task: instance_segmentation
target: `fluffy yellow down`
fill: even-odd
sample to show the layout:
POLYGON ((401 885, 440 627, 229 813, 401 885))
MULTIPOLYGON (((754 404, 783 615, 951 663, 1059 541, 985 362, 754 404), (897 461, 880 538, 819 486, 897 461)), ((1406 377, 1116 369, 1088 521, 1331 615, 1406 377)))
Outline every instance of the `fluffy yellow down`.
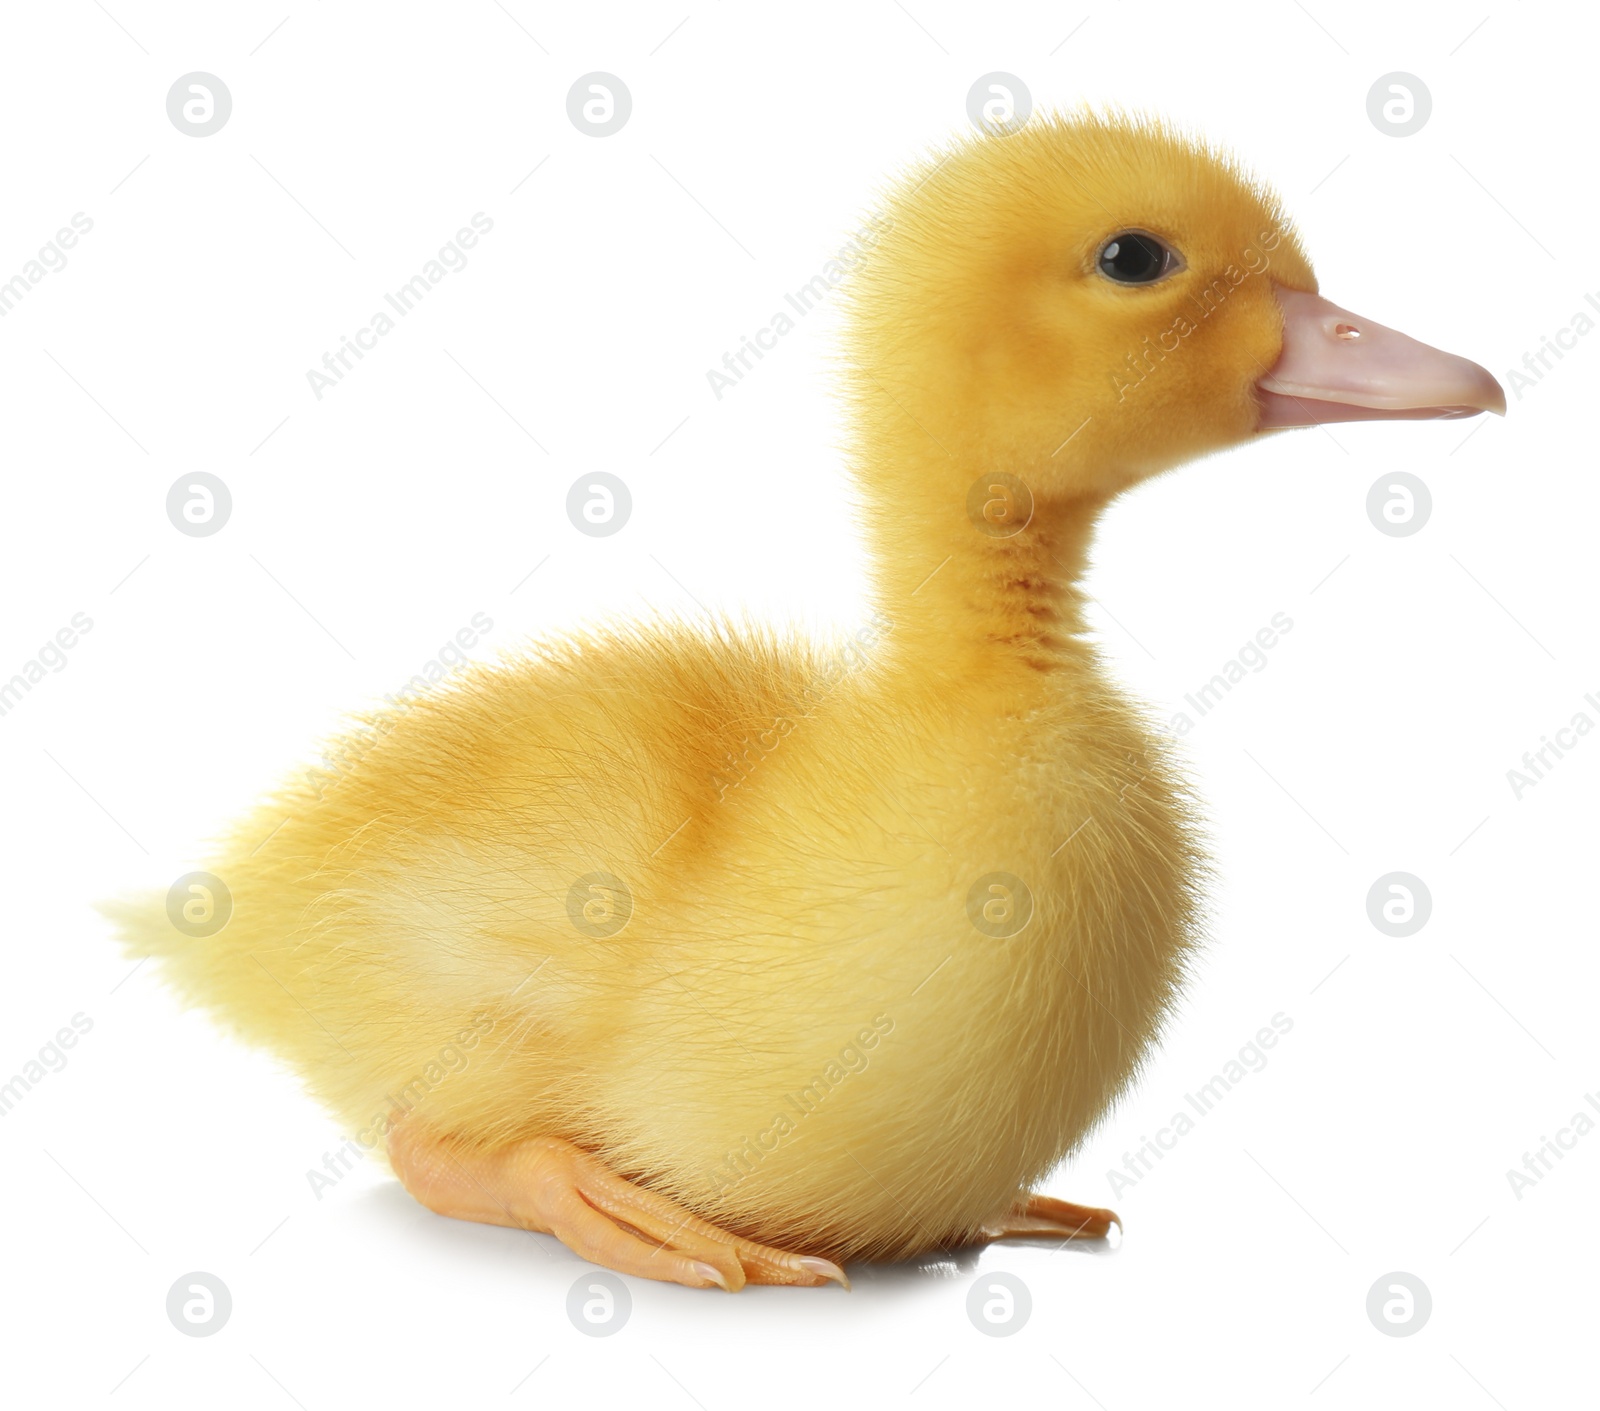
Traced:
POLYGON ((471 1143, 559 1134, 741 1235, 839 1258, 900 1256, 960 1241, 1018 1199, 1069 1153, 1127 1083, 1163 1022, 1196 935, 1197 838, 1179 780, 1149 727, 1106 677, 1083 634, 1077 580, 1099 508, 1138 479, 1254 434, 1253 386, 1282 341, 1271 281, 1314 290, 1312 274, 1276 205, 1224 159, 1148 123, 1082 116, 1037 120, 1013 137, 973 137, 930 157, 886 199, 873 246, 851 280, 846 375, 856 431, 852 463, 874 554, 873 624, 848 652, 741 627, 619 626, 530 645, 518 660, 469 670, 395 719, 376 717, 329 751, 345 763, 285 789, 238 825, 207 866, 232 890, 233 917, 217 936, 191 940, 168 923, 164 898, 116 909, 130 951, 158 955, 177 990, 292 1066, 359 1140, 376 1144, 398 1116, 471 1143), (1126 228, 1152 232, 1183 252, 1186 270, 1150 288, 1119 288, 1094 272, 1099 246, 1126 228), (981 509, 1022 484, 1011 523, 981 509))

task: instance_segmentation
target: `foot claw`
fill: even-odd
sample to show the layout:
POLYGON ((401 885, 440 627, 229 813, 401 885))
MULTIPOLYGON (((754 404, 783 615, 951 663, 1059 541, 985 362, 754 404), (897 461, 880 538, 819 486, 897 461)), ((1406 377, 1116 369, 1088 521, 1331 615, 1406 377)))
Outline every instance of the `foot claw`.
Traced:
POLYGON ((708 1284, 713 1284, 721 1288, 725 1291, 732 1291, 729 1282, 720 1270, 708 1263, 696 1261, 691 1264, 692 1270, 707 1280, 708 1284))
POLYGON ((668 1197, 623 1179, 597 1158, 563 1139, 540 1137, 501 1149, 478 1150, 404 1128, 390 1136, 390 1158, 397 1175, 419 1201, 442 1215, 551 1233, 581 1256, 619 1272, 701 1288, 717 1287, 734 1293, 749 1283, 816 1287, 832 1280, 850 1288, 844 1269, 826 1259, 803 1256, 738 1237, 701 1218, 668 1197))
POLYGON ((1119 1216, 1111 1210, 1077 1205, 1046 1196, 1033 1195, 1017 1205, 1003 1217, 982 1227, 980 1233, 987 1239, 1058 1237, 1066 1239, 1104 1239, 1113 1224, 1121 1234, 1123 1227, 1119 1216))
POLYGON ((797 1261, 798 1266, 813 1274, 821 1276, 823 1279, 838 1282, 847 1292, 852 1288, 844 1269, 828 1260, 816 1257, 800 1257, 797 1261))

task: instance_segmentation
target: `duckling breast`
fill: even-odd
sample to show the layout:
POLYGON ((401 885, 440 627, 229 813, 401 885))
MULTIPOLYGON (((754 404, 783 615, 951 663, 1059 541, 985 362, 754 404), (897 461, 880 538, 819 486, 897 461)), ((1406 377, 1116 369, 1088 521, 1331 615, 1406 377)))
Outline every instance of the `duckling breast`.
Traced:
POLYGON ((805 759, 774 757, 762 788, 727 801, 726 835, 739 843, 661 880, 661 932, 635 938, 663 980, 647 988, 602 1096, 614 1160, 651 1178, 719 1222, 769 1240, 805 1241, 838 1257, 900 1256, 957 1241, 1002 1210, 1071 1151, 1123 1088, 1150 1045, 1175 994, 1196 929, 1196 881, 1202 865, 1184 793, 1160 747, 1118 697, 1096 690, 1092 699, 1058 703, 960 732, 942 720, 938 750, 920 738, 914 720, 877 735, 870 761, 831 748, 828 780, 809 774, 805 759))

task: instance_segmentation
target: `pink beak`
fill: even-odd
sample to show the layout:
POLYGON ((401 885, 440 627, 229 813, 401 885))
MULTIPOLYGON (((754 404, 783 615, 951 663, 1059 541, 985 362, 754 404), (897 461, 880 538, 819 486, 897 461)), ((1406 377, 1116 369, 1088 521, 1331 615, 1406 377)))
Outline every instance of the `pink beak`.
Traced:
POLYGON ((1489 411, 1504 416, 1506 399, 1496 379, 1481 366, 1412 339, 1396 331, 1342 309, 1319 296, 1278 286, 1275 291, 1285 317, 1282 351, 1270 373, 1257 384, 1261 409, 1260 429, 1306 426, 1320 423, 1388 419, 1454 419, 1489 411))

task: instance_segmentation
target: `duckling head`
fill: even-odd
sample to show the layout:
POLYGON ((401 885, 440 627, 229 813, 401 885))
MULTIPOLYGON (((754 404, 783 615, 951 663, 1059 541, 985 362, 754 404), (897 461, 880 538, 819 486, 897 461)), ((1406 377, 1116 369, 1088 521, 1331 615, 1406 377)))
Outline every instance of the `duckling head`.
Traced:
POLYGON ((949 474, 954 494, 976 473, 1011 471, 1041 500, 1103 500, 1152 474, 1275 428, 1336 420, 1444 417, 1504 410, 1504 393, 1486 370, 1342 310, 1319 296, 1313 268, 1279 201, 1228 158, 1157 123, 1099 115, 1036 119, 1015 133, 972 136, 912 174, 889 201, 875 244, 853 284, 849 351, 859 426, 875 462, 914 460, 927 475, 949 474))

